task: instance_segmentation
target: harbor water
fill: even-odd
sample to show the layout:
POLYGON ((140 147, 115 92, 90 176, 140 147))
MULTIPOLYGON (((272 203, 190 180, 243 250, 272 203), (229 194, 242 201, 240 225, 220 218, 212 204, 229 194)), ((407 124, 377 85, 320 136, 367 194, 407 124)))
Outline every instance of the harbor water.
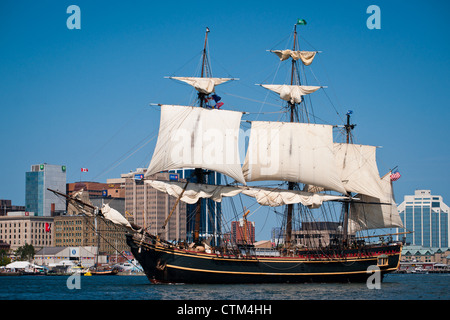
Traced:
POLYGON ((450 274, 389 274, 383 280, 379 289, 369 289, 365 283, 351 283, 341 284, 335 283, 271 284, 219 285, 167 284, 151 284, 145 276, 80 276, 77 281, 71 281, 68 276, 0 276, 0 300, 450 300, 450 274))

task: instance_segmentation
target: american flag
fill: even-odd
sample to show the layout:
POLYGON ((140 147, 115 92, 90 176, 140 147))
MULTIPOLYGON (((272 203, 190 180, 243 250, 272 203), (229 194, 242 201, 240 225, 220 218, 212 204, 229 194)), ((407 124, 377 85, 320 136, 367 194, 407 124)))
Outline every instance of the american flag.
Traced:
POLYGON ((391 181, 397 181, 401 176, 399 172, 397 171, 399 170, 395 170, 390 176, 391 181))

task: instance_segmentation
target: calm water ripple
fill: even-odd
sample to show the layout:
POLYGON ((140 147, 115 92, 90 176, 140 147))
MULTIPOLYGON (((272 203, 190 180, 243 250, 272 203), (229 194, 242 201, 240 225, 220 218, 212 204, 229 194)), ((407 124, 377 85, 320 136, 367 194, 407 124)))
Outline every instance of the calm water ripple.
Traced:
POLYGON ((366 284, 313 284, 309 283, 301 284, 267 284, 223 285, 193 285, 189 284, 159 285, 150 284, 145 276, 120 276, 80 277, 80 289, 74 289, 70 290, 67 286, 68 276, 0 276, 0 300, 190 300, 194 299, 203 300, 363 300, 449 300, 450 274, 391 274, 384 279, 379 290, 367 288, 366 284))

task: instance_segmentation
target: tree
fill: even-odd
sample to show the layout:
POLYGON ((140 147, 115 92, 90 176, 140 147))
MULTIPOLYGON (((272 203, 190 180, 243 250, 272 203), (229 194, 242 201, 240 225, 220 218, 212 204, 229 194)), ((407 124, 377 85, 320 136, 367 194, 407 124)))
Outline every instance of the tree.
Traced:
POLYGON ((25 245, 20 247, 15 251, 16 257, 18 257, 19 260, 24 261, 30 261, 34 258, 35 252, 33 245, 29 244, 25 244, 25 245))
POLYGON ((8 257, 7 252, 7 251, 3 249, 1 250, 0 251, 0 266, 5 266, 11 262, 11 259, 8 257))

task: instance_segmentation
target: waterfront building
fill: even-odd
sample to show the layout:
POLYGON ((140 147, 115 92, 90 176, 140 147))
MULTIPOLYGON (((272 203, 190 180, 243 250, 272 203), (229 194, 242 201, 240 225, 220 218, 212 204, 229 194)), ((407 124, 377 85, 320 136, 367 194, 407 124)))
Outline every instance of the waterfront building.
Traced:
MULTIPOLYGON (((85 215, 78 206, 69 205, 67 211, 67 215, 54 216, 54 245, 58 247, 77 246, 94 246, 99 247, 100 254, 115 255, 117 251, 121 252, 128 249, 125 240, 125 236, 126 230, 123 228, 103 219, 85 215)), ((93 203, 89 196, 89 192, 84 190, 80 200, 89 204, 101 207, 101 201, 98 203, 93 203)), ((112 202, 108 201, 109 206, 119 211, 123 206, 123 202, 118 202, 119 199, 113 199, 118 201, 112 202)))
POLYGON ((13 251, 26 244, 31 244, 37 249, 44 247, 53 246, 53 217, 47 217, 37 216, 32 212, 9 212, 7 216, 0 216, 0 241, 7 242, 10 246, 10 250, 13 251))
POLYGON ((35 264, 43 266, 64 265, 64 263, 67 265, 77 264, 80 261, 83 267, 89 267, 94 266, 96 262, 99 264, 107 263, 107 257, 103 255, 97 255, 97 246, 77 246, 75 247, 52 247, 44 248, 36 252, 34 259, 35 264))
MULTIPOLYGON (((185 240, 186 235, 186 203, 180 202, 175 206, 177 199, 165 193, 158 191, 144 182, 143 178, 147 169, 140 168, 133 172, 121 175, 125 182, 125 217, 130 221, 138 225, 146 228, 151 234, 159 234, 163 239, 173 241, 185 240), (162 229, 166 220, 174 207, 174 210, 164 229, 162 229)), ((178 180, 179 176, 175 173, 161 172, 153 175, 147 178, 169 181, 171 177, 178 180)))
POLYGON ((407 245, 422 246, 428 248, 432 247, 443 248, 450 247, 449 234, 450 225, 449 214, 449 207, 443 201, 442 196, 436 195, 432 195, 430 190, 415 190, 415 194, 405 196, 403 202, 397 207, 405 229, 396 229, 400 232, 413 232, 406 234, 405 240, 407 245))
POLYGON ((401 262, 430 262, 446 264, 450 263, 450 248, 440 248, 416 246, 404 246, 402 252, 401 262))
POLYGON ((44 163, 44 164, 31 165, 31 171, 26 173, 26 184, 25 203, 26 211, 33 212, 38 216, 51 216, 57 212, 64 212, 66 208, 66 200, 47 190, 49 188, 56 190, 62 193, 66 193, 66 166, 62 165, 53 165, 44 163))

